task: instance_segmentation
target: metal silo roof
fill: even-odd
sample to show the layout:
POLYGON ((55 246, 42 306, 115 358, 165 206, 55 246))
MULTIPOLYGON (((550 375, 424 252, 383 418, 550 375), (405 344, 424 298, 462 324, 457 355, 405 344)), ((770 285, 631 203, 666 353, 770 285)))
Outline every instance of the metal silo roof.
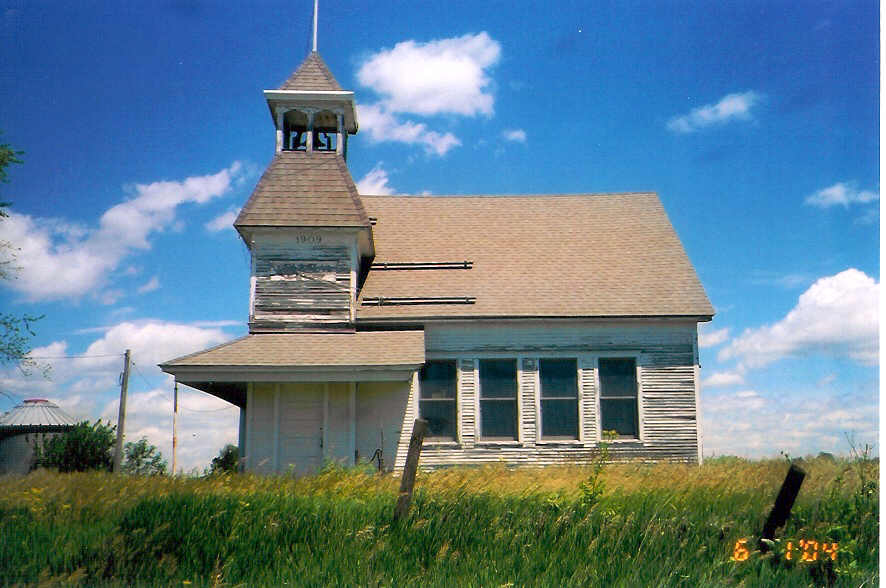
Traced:
POLYGON ((20 404, 0 417, 0 429, 12 429, 24 427, 66 427, 75 425, 77 421, 55 404, 45 399, 35 399, 25 400, 20 404))

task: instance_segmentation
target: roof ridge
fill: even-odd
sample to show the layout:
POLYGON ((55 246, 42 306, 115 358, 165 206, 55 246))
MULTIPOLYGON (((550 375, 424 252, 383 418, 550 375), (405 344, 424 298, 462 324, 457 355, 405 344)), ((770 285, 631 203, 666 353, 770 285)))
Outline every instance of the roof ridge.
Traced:
POLYGON ((547 198, 551 197, 558 198, 577 197, 600 196, 616 196, 649 195, 658 196, 657 191, 632 191, 628 192, 598 192, 576 193, 535 193, 513 194, 430 194, 423 195, 419 194, 375 195, 371 194, 360 194, 364 198, 392 198, 403 199, 407 198, 420 199, 441 199, 445 198, 454 199, 487 198, 510 198, 514 199, 525 198, 547 198))

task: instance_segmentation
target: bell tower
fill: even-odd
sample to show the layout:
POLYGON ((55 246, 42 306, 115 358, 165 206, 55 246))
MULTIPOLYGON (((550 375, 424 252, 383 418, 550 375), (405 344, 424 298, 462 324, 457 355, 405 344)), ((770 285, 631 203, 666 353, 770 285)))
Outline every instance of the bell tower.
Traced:
POLYGON ((361 267, 366 267, 374 254, 371 226, 346 163, 348 137, 358 131, 353 93, 342 89, 315 49, 278 89, 264 91, 276 133, 275 155, 234 224, 251 253, 250 307, 249 328, 251 333, 344 330, 353 329, 358 281, 361 267))

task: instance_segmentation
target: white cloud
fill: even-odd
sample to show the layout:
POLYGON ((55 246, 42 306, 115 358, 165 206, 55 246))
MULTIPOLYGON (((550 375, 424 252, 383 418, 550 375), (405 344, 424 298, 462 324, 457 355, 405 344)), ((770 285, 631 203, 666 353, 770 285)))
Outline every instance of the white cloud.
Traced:
POLYGON ((507 129, 502 132, 502 135, 506 140, 516 142, 522 143, 526 143, 527 139, 526 132, 522 129, 507 129))
POLYGON ((8 286, 22 293, 29 301, 75 298, 91 293, 106 303, 111 303, 120 297, 114 289, 102 289, 125 257, 135 251, 150 249, 150 236, 175 224, 177 206, 188 202, 201 204, 227 193, 243 176, 242 164, 236 162, 228 168, 214 174, 187 178, 181 181, 164 181, 127 187, 131 197, 107 210, 100 219, 98 227, 89 228, 60 219, 40 218, 14 213, 0 223, 0 240, 8 241, 20 248, 16 255, 21 269, 15 279, 5 282, 8 286))
POLYGON ((876 363, 878 356, 878 305, 879 283, 859 270, 850 268, 836 275, 819 279, 799 297, 798 304, 781 320, 773 324, 746 330, 718 353, 719 361, 736 358, 746 367, 762 367, 784 357, 820 354, 850 358, 866 364, 876 363))
POLYGON ((140 295, 146 293, 156 290, 160 287, 160 282, 157 276, 153 276, 150 280, 138 288, 137 291, 140 295))
POLYGON ((667 124, 667 128, 673 132, 680 133, 691 133, 707 127, 723 124, 735 120, 748 120, 752 119, 751 110, 763 97, 755 91, 746 91, 748 92, 728 94, 715 104, 710 104, 691 110, 688 114, 671 118, 667 124))
MULTIPOLYGON (((715 330, 710 330, 706 327, 702 326, 699 331, 699 346, 703 348, 711 347, 724 343, 728 338, 730 329, 728 327, 715 330)), ((710 323, 706 323, 708 326, 710 323)))
POLYGON ((110 327, 101 338, 91 343, 83 354, 87 356, 117 355, 120 357, 89 357, 77 359, 75 363, 79 366, 84 367, 107 365, 115 366, 119 363, 125 349, 130 349, 132 359, 144 370, 158 370, 156 364, 185 355, 229 340, 233 338, 219 328, 206 328, 185 324, 150 320, 148 321, 126 321, 110 327))
POLYGON ((421 145, 428 154, 440 156, 444 155, 451 149, 461 144, 458 138, 450 132, 440 133, 436 131, 429 130, 426 124, 400 120, 388 111, 384 105, 375 104, 373 105, 359 105, 359 112, 361 129, 367 133, 372 142, 378 142, 389 141, 421 145))
POLYGON ((469 116, 493 114, 494 97, 488 91, 491 81, 486 70, 498 62, 501 52, 500 45, 485 32, 421 43, 411 40, 398 43, 393 49, 383 50, 370 56, 357 71, 358 82, 379 94, 388 111, 425 115, 454 114, 469 116))
POLYGON ((853 182, 839 182, 830 186, 817 191, 806 198, 804 203, 808 205, 824 208, 840 205, 847 209, 851 204, 863 204, 872 202, 879 199, 879 193, 867 190, 859 190, 853 182))
POLYGON ((233 230, 233 224, 239 213, 240 209, 231 209, 227 211, 207 222, 204 226, 209 232, 218 232, 229 229, 233 230))
POLYGON ((498 62, 501 52, 500 45, 485 32, 423 43, 411 40, 398 43, 394 48, 382 50, 369 56, 358 69, 357 78, 361 84, 375 91, 380 98, 376 103, 359 105, 360 126, 373 142, 391 141, 422 146, 429 155, 442 156, 462 143, 454 134, 430 129, 426 123, 403 119, 402 114, 424 117, 440 115, 475 116, 479 115, 490 116, 494 113, 494 97, 491 92, 492 82, 487 71, 498 62))
POLYGON ((743 374, 738 371, 724 371, 720 372, 716 372, 702 381, 702 386, 707 388, 726 387, 743 384, 745 380, 743 374))
POLYGON ((858 396, 822 396, 801 390, 786 393, 769 393, 747 390, 709 396, 703 393, 702 405, 703 441, 705 455, 737 455, 755 458, 777 456, 781 450, 793 456, 815 455, 822 451, 846 455, 850 449, 846 439, 847 433, 861 443, 875 444, 878 438, 877 393, 874 388, 868 393, 858 396))
POLYGON ((390 195, 395 193, 392 187, 388 184, 389 178, 387 173, 382 166, 381 161, 362 178, 358 181, 356 185, 358 193, 368 195, 390 195))

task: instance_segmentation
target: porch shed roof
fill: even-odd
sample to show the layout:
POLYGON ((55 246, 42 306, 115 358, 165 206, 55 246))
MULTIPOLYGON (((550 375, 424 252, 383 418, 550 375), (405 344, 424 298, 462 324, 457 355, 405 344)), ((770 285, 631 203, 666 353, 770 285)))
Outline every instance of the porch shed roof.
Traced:
POLYGON ((424 332, 420 330, 403 331, 381 331, 330 333, 283 333, 251 334, 207 350, 188 355, 160 364, 161 369, 169 373, 174 373, 180 368, 244 367, 255 368, 300 368, 379 367, 411 365, 420 365, 424 363, 424 332))

